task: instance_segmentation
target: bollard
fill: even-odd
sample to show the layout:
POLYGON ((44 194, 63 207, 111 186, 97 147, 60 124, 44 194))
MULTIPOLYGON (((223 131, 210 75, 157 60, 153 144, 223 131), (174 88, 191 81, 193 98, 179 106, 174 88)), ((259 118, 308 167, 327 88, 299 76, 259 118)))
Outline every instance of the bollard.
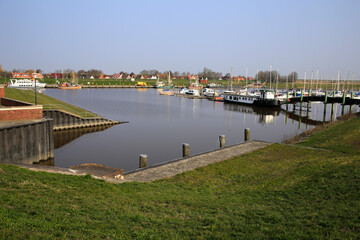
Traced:
POLYGON ((329 91, 325 91, 325 97, 324 101, 325 105, 327 104, 328 92, 329 91))
POLYGON ((140 154, 139 161, 139 168, 146 168, 147 166, 147 158, 148 158, 146 154, 140 154))
POLYGON ((343 91, 342 101, 342 105, 345 105, 346 97, 346 93, 347 92, 343 91))
POLYGON ((303 89, 301 89, 301 93, 300 100, 301 104, 303 101, 303 89))
POLYGON ((225 146, 225 135, 220 135, 219 138, 220 144, 220 148, 226 147, 225 146))
POLYGON ((189 144, 187 143, 183 143, 182 148, 183 153, 183 157, 185 157, 189 156, 189 144))
POLYGON ((249 141, 250 139, 250 129, 249 128, 245 128, 244 133, 244 141, 249 141))

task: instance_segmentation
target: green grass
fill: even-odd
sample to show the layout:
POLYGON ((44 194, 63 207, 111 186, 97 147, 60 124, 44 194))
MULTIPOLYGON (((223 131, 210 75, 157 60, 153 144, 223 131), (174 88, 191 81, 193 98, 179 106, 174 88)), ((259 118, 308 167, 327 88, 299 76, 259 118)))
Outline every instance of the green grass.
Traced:
MULTIPOLYGON (((97 117, 99 116, 95 114, 78 107, 71 105, 51 97, 41 93, 37 93, 37 104, 45 106, 44 107, 44 109, 53 109, 62 110, 83 117, 97 117)), ((32 90, 23 90, 11 88, 5 88, 5 97, 29 103, 35 104, 35 92, 32 90)))
POLYGON ((21 239, 26 238, 41 239, 265 239, 355 239, 360 237, 360 155, 350 150, 359 146, 351 141, 336 147, 338 140, 347 135, 357 136, 360 126, 358 118, 327 127, 324 131, 309 138, 305 145, 315 147, 320 146, 328 150, 307 149, 302 147, 274 144, 266 148, 219 163, 181 174, 169 179, 147 183, 137 183, 111 184, 104 181, 92 179, 90 175, 81 177, 30 171, 7 165, 0 165, 0 239, 21 239), (325 139, 333 138, 329 131, 338 134, 334 140, 323 143, 325 139), (350 128, 356 131, 340 130, 350 128))

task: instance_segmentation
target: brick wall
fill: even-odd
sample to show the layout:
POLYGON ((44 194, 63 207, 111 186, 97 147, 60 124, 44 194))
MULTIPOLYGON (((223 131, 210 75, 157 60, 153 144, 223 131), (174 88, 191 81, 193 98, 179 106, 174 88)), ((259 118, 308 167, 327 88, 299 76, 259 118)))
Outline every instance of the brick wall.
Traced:
POLYGON ((11 99, 7 98, 1 98, 1 105, 6 106, 31 106, 32 104, 24 102, 11 99))
POLYGON ((5 121, 24 120, 29 120, 42 119, 43 117, 43 111, 42 106, 27 106, 25 107, 12 107, 0 108, 0 121, 5 121))
POLYGON ((5 92, 4 87, 0 87, 0 98, 6 97, 5 96, 5 92))

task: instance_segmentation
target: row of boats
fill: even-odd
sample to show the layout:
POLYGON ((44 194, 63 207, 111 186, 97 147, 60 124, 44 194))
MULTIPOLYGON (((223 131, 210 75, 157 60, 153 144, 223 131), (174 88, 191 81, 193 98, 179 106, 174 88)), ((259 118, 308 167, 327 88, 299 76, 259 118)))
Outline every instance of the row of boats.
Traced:
MULTIPOLYGON (((203 96, 209 98, 213 100, 220 101, 236 103, 248 105, 260 106, 269 107, 277 107, 295 97, 308 96, 315 96, 319 97, 323 96, 328 95, 328 97, 333 97, 337 98, 345 96, 346 98, 360 99, 360 92, 338 91, 326 91, 320 90, 308 91, 304 91, 300 89, 290 89, 287 91, 277 91, 269 89, 242 89, 238 91, 234 91, 230 90, 220 91, 209 88, 198 89, 192 88, 181 88, 178 93, 180 95, 190 95, 198 97, 203 96)), ((167 89, 160 92, 161 95, 175 95, 175 92, 169 89, 167 89)))

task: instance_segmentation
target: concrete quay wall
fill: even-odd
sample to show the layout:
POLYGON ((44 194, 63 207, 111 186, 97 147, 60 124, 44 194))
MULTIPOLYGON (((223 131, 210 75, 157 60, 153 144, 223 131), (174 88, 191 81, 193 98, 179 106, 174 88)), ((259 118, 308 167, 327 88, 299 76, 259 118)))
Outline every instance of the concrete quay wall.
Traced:
POLYGON ((30 164, 44 160, 54 158, 54 148, 53 127, 53 123, 52 119, 43 119, 24 123, 15 124, 0 127, 0 162, 5 163, 21 163, 30 164))
POLYGON ((85 118, 62 111, 58 110, 43 110, 43 113, 44 117, 51 118, 54 120, 53 127, 54 131, 61 130, 77 128, 92 127, 105 125, 109 125, 120 124, 121 122, 108 119, 100 117, 89 118, 85 118))

